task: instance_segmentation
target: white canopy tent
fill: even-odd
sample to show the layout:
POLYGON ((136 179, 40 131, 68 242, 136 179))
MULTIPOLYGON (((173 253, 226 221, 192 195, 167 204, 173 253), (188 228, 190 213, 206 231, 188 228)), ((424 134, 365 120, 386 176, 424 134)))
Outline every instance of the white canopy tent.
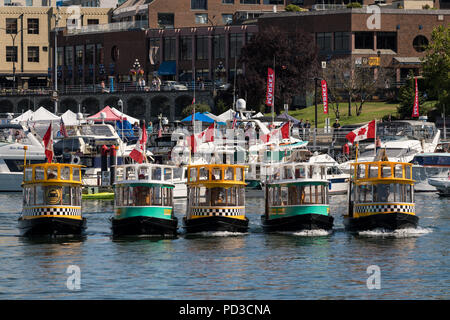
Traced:
POLYGON ((216 117, 218 118, 220 122, 227 122, 225 121, 233 120, 234 114, 236 112, 231 109, 228 110, 216 117))
POLYGON ((11 123, 16 123, 25 122, 29 120, 33 115, 33 111, 31 110, 27 110, 26 112, 15 118, 11 120, 11 123))
MULTIPOLYGON (((77 114, 70 110, 68 110, 63 114, 62 113, 61 117, 65 125, 78 125, 80 121, 77 118, 77 114)), ((87 121, 83 120, 80 122, 84 123, 87 121)))
POLYGON ((40 107, 39 109, 34 112, 33 113, 31 120, 30 118, 29 120, 33 122, 48 122, 52 121, 52 122, 61 120, 59 119, 61 118, 44 108, 45 107, 40 107))

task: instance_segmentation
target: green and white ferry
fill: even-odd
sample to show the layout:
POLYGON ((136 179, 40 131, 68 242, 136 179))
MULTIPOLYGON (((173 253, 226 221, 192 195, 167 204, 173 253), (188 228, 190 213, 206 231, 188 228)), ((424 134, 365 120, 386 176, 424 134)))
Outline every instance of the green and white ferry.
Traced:
POLYGON ((129 164, 116 166, 116 177, 114 185, 115 199, 115 204, 114 208, 115 214, 112 219, 112 231, 114 236, 131 235, 176 235, 178 221, 174 214, 173 199, 174 181, 174 171, 178 168, 174 166, 155 164, 148 164, 129 164))
POLYGON ((289 231, 318 230, 328 230, 332 229, 334 218, 330 215, 329 198, 329 181, 326 176, 327 168, 325 165, 321 165, 304 163, 280 163, 272 166, 266 169, 265 188, 265 213, 261 218, 264 231, 289 231))

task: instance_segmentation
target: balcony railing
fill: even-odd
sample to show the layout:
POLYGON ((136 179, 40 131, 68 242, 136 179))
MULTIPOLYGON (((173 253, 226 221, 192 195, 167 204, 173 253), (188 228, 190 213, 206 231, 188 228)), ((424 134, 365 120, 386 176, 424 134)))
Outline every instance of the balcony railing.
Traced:
POLYGON ((312 6, 312 10, 314 11, 325 10, 336 10, 347 9, 347 5, 343 4, 316 4, 312 6))
POLYGON ((131 21, 117 22, 106 24, 87 25, 80 28, 67 28, 67 35, 74 35, 90 33, 96 33, 113 32, 130 30, 139 29, 148 29, 148 20, 140 20, 138 21, 131 21))

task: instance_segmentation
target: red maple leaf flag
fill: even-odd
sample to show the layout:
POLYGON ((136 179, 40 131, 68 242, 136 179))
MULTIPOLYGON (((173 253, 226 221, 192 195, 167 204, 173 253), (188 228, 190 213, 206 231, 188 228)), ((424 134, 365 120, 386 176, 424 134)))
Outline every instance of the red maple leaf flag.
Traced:
POLYGON ((49 127, 43 138, 44 145, 45 149, 45 154, 49 163, 51 163, 53 159, 54 152, 53 151, 53 140, 52 123, 50 123, 49 127))
POLYGON ((204 132, 202 132, 203 143, 204 142, 214 142, 214 136, 215 126, 213 122, 204 132))
POLYGON ((352 144, 355 142, 367 139, 374 138, 375 138, 375 128, 376 124, 375 119, 367 124, 352 131, 347 134, 346 137, 352 144))
POLYGON ((282 139, 289 139, 290 135, 289 136, 290 130, 290 123, 288 122, 284 124, 281 128, 282 139))
POLYGON ((139 163, 142 163, 144 159, 145 145, 147 141, 147 135, 145 127, 145 125, 141 131, 141 133, 140 138, 136 144, 134 149, 131 152, 129 156, 134 160, 139 163))

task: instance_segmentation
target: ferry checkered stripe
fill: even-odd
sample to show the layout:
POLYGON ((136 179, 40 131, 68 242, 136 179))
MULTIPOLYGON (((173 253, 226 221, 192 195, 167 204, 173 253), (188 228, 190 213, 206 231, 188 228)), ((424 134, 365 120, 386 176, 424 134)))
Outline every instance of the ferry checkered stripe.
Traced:
POLYGON ((240 216, 245 215, 245 209, 241 208, 204 208, 192 208, 191 211, 191 215, 194 216, 240 216))
POLYGON ((383 205, 373 205, 355 206, 355 212, 359 213, 378 212, 390 212, 395 211, 393 212, 408 213, 414 213, 414 205, 410 205, 390 204, 387 204, 383 205))
POLYGON ((31 209, 26 209, 23 211, 23 215, 26 216, 38 216, 45 215, 76 216, 81 216, 81 209, 79 208, 29 208, 31 209))

